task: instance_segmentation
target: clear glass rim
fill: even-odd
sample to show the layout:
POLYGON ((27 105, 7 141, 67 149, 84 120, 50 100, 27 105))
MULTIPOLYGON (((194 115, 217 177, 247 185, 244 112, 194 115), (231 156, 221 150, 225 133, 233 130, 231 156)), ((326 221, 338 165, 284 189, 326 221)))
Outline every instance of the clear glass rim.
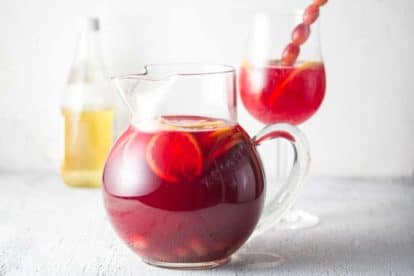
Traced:
POLYGON ((221 74, 235 74, 236 70, 233 66, 225 64, 213 63, 161 63, 159 64, 147 64, 143 66, 144 71, 142 73, 128 74, 116 76, 112 76, 110 80, 141 79, 151 81, 158 81, 171 78, 177 76, 181 77, 192 76, 207 76, 221 74), (150 75, 151 70, 158 69, 171 69, 173 72, 165 74, 161 77, 154 77, 150 75), (176 72, 174 72, 173 68, 177 68, 176 72), (177 69, 181 67, 181 70, 177 69))

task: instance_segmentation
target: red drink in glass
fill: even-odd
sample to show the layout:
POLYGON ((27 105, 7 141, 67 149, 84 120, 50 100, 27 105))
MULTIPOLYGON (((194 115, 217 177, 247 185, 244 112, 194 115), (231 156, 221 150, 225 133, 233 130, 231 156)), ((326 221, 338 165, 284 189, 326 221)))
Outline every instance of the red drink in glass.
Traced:
POLYGON ((144 259, 175 263, 194 263, 214 261, 226 258, 238 249, 249 237, 257 224, 263 206, 264 194, 264 178, 261 165, 252 141, 239 125, 221 120, 191 116, 168 116, 150 124, 140 125, 132 125, 117 141, 108 158, 104 173, 104 202, 112 224, 120 236, 129 246, 144 259))
POLYGON ((242 65, 240 73, 240 94, 244 105, 250 114, 258 120, 266 124, 278 122, 286 122, 297 125, 307 120, 317 111, 321 104, 324 97, 326 82, 324 65, 320 62, 302 62, 291 66, 283 66, 278 64, 265 66, 254 66, 247 63, 242 65))

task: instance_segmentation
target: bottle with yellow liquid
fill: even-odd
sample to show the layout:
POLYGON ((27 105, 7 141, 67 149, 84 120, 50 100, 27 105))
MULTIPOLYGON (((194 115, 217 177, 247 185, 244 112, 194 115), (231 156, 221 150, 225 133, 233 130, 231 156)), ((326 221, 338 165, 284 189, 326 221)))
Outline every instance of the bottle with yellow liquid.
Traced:
POLYGON ((65 142, 64 147, 64 158, 61 167, 61 176, 66 184, 77 187, 101 187, 102 172, 106 158, 112 145, 113 137, 113 124, 114 118, 113 99, 108 80, 104 68, 100 51, 99 37, 99 20, 95 18, 89 18, 82 22, 82 28, 74 61, 68 78, 63 96, 61 111, 64 121, 65 142))

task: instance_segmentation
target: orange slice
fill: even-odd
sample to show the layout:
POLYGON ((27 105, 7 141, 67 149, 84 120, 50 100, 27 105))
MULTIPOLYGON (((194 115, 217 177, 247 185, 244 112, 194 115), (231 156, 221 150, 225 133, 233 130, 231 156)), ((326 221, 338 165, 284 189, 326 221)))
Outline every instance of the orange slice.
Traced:
POLYGON ((243 141, 243 137, 242 133, 238 132, 227 138, 225 143, 223 145, 213 152, 212 157, 212 159, 216 159, 223 155, 224 154, 229 151, 235 146, 243 141))
POLYGON ((185 180, 189 180, 201 174, 202 168, 202 152, 194 136, 189 133, 174 131, 156 133, 150 140, 146 149, 146 159, 149 166, 154 173, 155 174, 164 180, 171 182, 179 182, 185 180))
POLYGON ((223 128, 218 128, 218 129, 208 134, 207 137, 210 140, 214 141, 218 140, 222 140, 226 139, 233 134, 232 129, 234 128, 230 127, 221 127, 223 128))
POLYGON ((274 91, 270 97, 270 102, 274 104, 280 95, 285 89, 288 84, 296 77, 301 73, 306 70, 308 70, 316 66, 320 65, 320 62, 316 62, 308 61, 310 62, 305 62, 303 63, 299 66, 283 81, 276 87, 274 91))
POLYGON ((167 130, 193 129, 212 129, 221 127, 226 124, 221 120, 199 119, 190 119, 192 118, 187 119, 179 117, 180 118, 175 120, 173 116, 168 116, 166 117, 162 117, 158 118, 157 123, 160 128, 167 130))

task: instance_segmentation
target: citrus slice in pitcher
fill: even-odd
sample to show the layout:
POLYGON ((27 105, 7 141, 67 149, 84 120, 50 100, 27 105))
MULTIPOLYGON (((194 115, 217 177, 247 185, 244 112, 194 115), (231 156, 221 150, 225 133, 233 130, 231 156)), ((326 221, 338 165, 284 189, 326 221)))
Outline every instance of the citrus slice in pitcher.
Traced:
POLYGON ((224 143, 212 153, 212 158, 215 159, 216 159, 220 157, 231 150, 233 147, 243 142, 243 136, 241 133, 237 132, 238 133, 234 133, 225 140, 225 143, 224 143))
POLYGON ((202 153, 196 140, 191 134, 177 131, 168 131, 155 134, 150 140, 146 149, 146 159, 149 166, 153 172, 155 174, 164 180, 171 182, 178 182, 182 180, 189 180, 201 174, 202 166, 202 153))

